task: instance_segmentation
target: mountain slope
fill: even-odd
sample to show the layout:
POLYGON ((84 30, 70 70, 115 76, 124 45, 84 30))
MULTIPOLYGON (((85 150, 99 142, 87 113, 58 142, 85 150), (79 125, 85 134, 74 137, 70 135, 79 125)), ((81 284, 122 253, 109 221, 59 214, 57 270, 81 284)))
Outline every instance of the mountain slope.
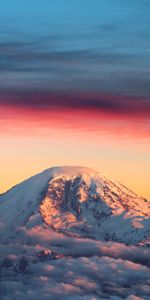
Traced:
POLYGON ((38 175, 34 176, 13 188, 6 193, 0 196, 0 219, 1 231, 5 237, 15 237, 17 232, 23 227, 27 231, 33 228, 38 230, 44 227, 57 231, 70 236, 85 237, 102 240, 113 240, 132 244, 136 244, 148 239, 149 235, 150 221, 150 202, 142 197, 139 197, 119 183, 115 183, 91 169, 79 167, 57 167, 48 169, 38 175))

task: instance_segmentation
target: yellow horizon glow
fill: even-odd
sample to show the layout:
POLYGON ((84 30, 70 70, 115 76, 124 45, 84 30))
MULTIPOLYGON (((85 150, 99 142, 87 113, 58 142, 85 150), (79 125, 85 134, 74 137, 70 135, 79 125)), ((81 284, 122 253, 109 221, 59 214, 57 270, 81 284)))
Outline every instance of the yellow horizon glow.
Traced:
POLYGON ((53 166, 70 165, 86 166, 92 168, 101 173, 106 175, 113 180, 119 181, 139 195, 143 196, 146 198, 150 199, 150 187, 149 183, 150 173, 150 160, 148 149, 140 142, 134 143, 130 141, 116 141, 113 139, 108 140, 108 137, 104 136, 97 141, 91 138, 91 143, 88 142, 87 138, 82 140, 78 140, 73 137, 67 138, 56 137, 46 138, 23 138, 19 137, 13 138, 1 138, 1 142, 0 146, 1 150, 0 186, 0 193, 3 193, 13 186, 44 170, 53 166))

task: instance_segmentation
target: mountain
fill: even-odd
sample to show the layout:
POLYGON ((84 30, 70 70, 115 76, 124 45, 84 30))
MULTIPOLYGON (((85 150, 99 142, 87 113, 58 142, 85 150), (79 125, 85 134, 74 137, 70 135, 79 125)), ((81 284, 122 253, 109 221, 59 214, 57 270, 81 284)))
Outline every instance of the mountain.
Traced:
POLYGON ((44 229, 47 231, 60 233, 66 236, 77 237, 81 237, 107 241, 111 240, 128 244, 136 245, 141 243, 147 243, 150 233, 150 201, 138 196, 121 184, 111 181, 105 176, 100 175, 99 173, 88 168, 76 167, 54 167, 46 170, 17 185, 4 194, 0 195, 0 218, 1 238, 4 240, 17 238, 21 238, 23 229, 26 234, 32 230, 39 232, 44 229))

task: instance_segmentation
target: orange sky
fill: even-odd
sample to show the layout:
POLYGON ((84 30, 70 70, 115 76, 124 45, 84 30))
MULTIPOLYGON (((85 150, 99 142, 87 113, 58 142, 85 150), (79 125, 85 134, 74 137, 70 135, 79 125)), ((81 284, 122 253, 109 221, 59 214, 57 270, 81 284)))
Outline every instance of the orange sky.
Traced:
POLYGON ((115 112, 92 109, 53 108, 49 109, 37 109, 33 108, 7 105, 1 105, 0 114, 0 141, 1 157, 0 180, 0 191, 2 192, 19 182, 49 167, 59 165, 79 165, 91 167, 107 175, 113 179, 117 179, 137 193, 150 199, 150 187, 149 183, 150 173, 150 127, 148 115, 144 114, 123 114, 115 112))

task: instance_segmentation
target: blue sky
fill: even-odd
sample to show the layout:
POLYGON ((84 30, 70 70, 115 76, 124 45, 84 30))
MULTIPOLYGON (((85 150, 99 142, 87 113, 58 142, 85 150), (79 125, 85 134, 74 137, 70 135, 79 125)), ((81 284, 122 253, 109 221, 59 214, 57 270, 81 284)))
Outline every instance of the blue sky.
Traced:
POLYGON ((38 0, 13 0, 0 0, 0 88, 33 89, 55 89, 66 90, 70 89, 97 90, 104 92, 116 93, 135 96, 150 97, 150 91, 149 81, 150 75, 150 26, 149 15, 150 5, 149 1, 139 0, 122 1, 116 0, 95 0, 91 1, 87 0, 58 0, 52 1, 46 0, 42 1, 38 0))

